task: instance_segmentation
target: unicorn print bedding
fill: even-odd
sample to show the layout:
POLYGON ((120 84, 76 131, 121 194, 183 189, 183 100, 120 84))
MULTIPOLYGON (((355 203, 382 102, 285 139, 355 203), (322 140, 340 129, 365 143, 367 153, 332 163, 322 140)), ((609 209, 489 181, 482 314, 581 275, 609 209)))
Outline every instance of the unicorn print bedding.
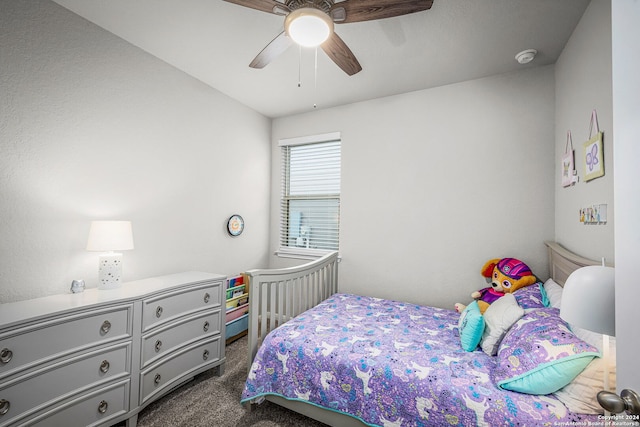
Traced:
MULTIPOLYGON (((556 321, 557 310, 550 308, 535 310, 522 318, 510 337, 506 337, 496 356, 490 356, 479 348, 474 351, 465 351, 461 346, 458 328, 459 315, 456 311, 347 294, 336 294, 323 302, 272 331, 265 339, 252 364, 242 396, 242 402, 259 401, 262 396, 275 395, 347 414, 370 426, 550 426, 581 422, 598 422, 598 416, 570 413, 563 403, 550 394, 531 394, 504 389, 510 374, 534 362, 524 354, 541 354, 544 366, 548 366, 552 353, 537 345, 535 333, 542 334, 540 341, 557 349, 553 357, 565 357, 561 363, 584 364, 597 355, 597 351, 587 345, 572 343, 570 331, 564 326, 556 328, 547 325, 556 321), (530 340, 522 345, 515 342, 522 333, 530 340), (529 325, 538 325, 536 330, 524 332, 529 325)), ((517 372, 510 378, 516 381, 533 381, 526 373, 517 372)), ((562 365, 555 370, 565 371, 562 365)))

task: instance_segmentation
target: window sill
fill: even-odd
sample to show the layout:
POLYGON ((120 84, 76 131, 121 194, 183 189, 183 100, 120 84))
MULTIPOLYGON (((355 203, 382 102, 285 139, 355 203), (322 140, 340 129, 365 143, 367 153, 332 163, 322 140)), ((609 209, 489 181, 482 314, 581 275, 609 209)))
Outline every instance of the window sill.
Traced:
MULTIPOLYGON (((286 247, 282 247, 275 251, 275 255, 282 258, 290 258, 308 260, 314 260, 319 258, 333 251, 329 250, 313 249, 297 248, 286 247)), ((340 262, 341 257, 337 258, 340 262)))

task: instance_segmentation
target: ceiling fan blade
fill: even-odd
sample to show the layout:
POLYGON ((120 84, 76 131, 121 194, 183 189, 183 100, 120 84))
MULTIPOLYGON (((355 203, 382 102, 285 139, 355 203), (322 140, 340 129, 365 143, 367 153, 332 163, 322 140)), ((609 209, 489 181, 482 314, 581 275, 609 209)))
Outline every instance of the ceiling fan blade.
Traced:
POLYGON ((264 12, 277 14, 280 15, 286 14, 290 11, 288 7, 282 3, 278 1, 274 0, 223 0, 228 2, 264 12))
POLYGON ((266 46, 252 61, 249 66, 252 68, 263 68, 267 65, 291 46, 294 42, 283 31, 266 46))
POLYGON ((331 7, 330 14, 334 19, 336 23, 347 23, 381 19, 409 14, 430 9, 433 4, 433 0, 346 0, 342 2, 336 3, 331 7))
POLYGON ((334 32, 321 46, 323 50, 330 58, 337 65, 346 73, 351 76, 362 70, 362 68, 355 56, 342 39, 334 32))

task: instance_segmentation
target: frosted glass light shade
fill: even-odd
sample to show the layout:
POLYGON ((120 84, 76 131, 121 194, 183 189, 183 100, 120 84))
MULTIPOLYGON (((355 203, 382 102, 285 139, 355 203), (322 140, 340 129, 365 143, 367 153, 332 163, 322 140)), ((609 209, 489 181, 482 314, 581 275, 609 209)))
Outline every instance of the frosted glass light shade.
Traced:
POLYGON ((320 45, 327 40, 333 31, 334 26, 333 22, 329 16, 321 10, 309 7, 304 7, 293 11, 286 16, 284 25, 286 33, 293 41, 302 46, 307 47, 315 47, 320 45))
POLYGON ((561 318, 571 324, 590 331, 615 337, 615 305, 614 268, 603 266, 587 266, 574 271, 567 279, 564 286, 560 314, 561 318))
POLYGON ((86 251, 98 251, 102 252, 120 250, 130 250, 134 248, 131 223, 130 221, 92 221, 91 223, 86 251))

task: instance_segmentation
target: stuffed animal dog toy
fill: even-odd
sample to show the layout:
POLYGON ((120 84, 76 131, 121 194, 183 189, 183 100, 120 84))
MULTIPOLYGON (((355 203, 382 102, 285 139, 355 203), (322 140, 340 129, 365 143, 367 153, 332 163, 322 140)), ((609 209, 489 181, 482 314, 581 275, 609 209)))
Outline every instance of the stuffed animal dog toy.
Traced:
MULTIPOLYGON (((528 286, 537 282, 537 278, 525 263, 515 258, 490 259, 481 269, 481 275, 488 280, 490 279, 491 286, 475 291, 471 295, 472 298, 478 300, 478 305, 482 315, 491 304, 506 293, 512 293, 521 288, 528 286)), ((460 313, 466 308, 466 304, 456 303, 454 308, 460 313)))

